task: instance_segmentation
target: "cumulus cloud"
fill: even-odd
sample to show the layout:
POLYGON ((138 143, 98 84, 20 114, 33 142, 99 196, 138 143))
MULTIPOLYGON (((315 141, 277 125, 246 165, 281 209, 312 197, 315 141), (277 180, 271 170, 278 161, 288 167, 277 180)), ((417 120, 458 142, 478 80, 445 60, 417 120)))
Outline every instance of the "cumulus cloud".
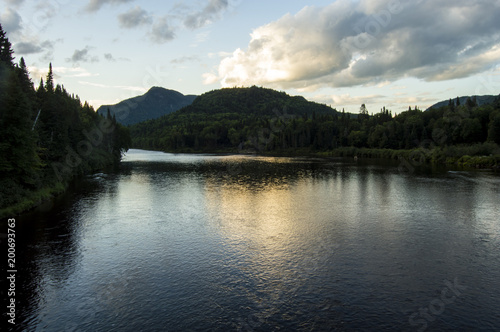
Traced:
POLYGON ((228 5, 228 0, 209 0, 209 3, 203 8, 199 11, 192 14, 188 15, 184 21, 185 26, 191 29, 195 29, 203 27, 211 23, 215 20, 219 18, 222 12, 227 9, 228 5))
POLYGON ((205 82, 212 83, 216 78, 222 86, 263 85, 280 88, 314 89, 324 87, 342 87, 369 84, 408 77, 414 77, 430 81, 443 80, 466 77, 493 67, 500 61, 500 2, 457 0, 452 3, 442 0, 433 1, 427 0, 416 1, 404 0, 340 0, 324 7, 306 7, 294 15, 288 14, 277 20, 253 30, 248 48, 235 50, 232 55, 222 59, 216 72, 204 74, 205 82))
POLYGON ((0 20, 2 24, 3 29, 9 34, 11 34, 20 31, 22 27, 21 24, 22 24, 22 20, 19 14, 14 10, 10 8, 7 8, 0 16, 0 20))
POLYGON ((167 17, 163 17, 158 20, 153 26, 150 35, 152 40, 157 43, 164 43, 173 40, 175 37, 175 30, 169 24, 167 17))
POLYGON ((37 40, 25 40, 17 43, 14 46, 15 53, 21 55, 44 53, 41 59, 44 62, 49 62, 52 60, 55 44, 58 41, 52 41, 48 40, 41 42, 37 40))
POLYGON ((117 5, 127 3, 132 1, 134 0, 90 0, 86 7, 86 10, 90 12, 95 12, 101 9, 102 6, 106 4, 117 5))
POLYGON ((151 15, 150 15, 144 10, 138 6, 136 6, 127 12, 119 15, 118 18, 121 27, 126 28, 132 28, 143 25, 151 24, 153 20, 151 15))
POLYGON ((91 47, 87 46, 83 49, 79 50, 75 50, 71 58, 67 58, 66 61, 76 63, 74 64, 81 62, 98 62, 99 60, 97 56, 91 56, 90 53, 91 47))

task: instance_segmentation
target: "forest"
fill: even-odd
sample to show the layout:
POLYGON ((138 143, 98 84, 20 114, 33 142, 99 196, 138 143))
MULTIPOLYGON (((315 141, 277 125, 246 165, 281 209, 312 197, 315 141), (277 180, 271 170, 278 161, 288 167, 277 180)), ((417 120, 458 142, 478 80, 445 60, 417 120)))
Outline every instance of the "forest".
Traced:
POLYGON ((82 103, 77 95, 71 94, 61 85, 55 85, 51 63, 45 82, 42 78, 35 89, 23 57, 16 64, 12 46, 0 24, 0 185, 0 216, 12 215, 28 209, 53 196, 64 191, 68 184, 78 176, 108 167, 118 163, 122 155, 131 145, 129 130, 117 123, 109 114, 106 118, 100 115, 86 102, 82 103))
POLYGON ((468 98, 462 106, 459 99, 450 99, 448 105, 424 111, 414 107, 395 115, 385 107, 375 114, 370 114, 366 106, 361 105, 359 114, 340 112, 327 106, 307 101, 301 97, 293 97, 281 92, 254 86, 247 88, 228 88, 209 92, 197 98, 191 105, 164 117, 131 126, 132 146, 137 148, 154 149, 172 152, 226 152, 284 154, 318 154, 328 156, 353 156, 361 153, 367 156, 396 158, 411 151, 422 149, 426 151, 425 159, 441 162, 479 162, 471 157, 488 156, 480 162, 486 166, 498 166, 500 159, 500 98, 487 105, 478 106, 474 97, 468 98))

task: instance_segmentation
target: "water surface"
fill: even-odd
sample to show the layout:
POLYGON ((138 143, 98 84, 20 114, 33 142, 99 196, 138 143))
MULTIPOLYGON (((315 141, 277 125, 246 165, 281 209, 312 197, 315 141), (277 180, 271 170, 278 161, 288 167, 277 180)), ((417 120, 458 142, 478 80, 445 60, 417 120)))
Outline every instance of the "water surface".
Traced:
POLYGON ((394 165, 339 159, 281 158, 246 156, 177 155, 149 151, 130 150, 117 173, 91 175, 52 205, 18 219, 19 301, 18 329, 33 331, 227 331, 235 330, 254 331, 349 331, 388 330, 419 331, 494 330, 500 327, 500 176, 490 172, 440 172, 403 173, 394 165))

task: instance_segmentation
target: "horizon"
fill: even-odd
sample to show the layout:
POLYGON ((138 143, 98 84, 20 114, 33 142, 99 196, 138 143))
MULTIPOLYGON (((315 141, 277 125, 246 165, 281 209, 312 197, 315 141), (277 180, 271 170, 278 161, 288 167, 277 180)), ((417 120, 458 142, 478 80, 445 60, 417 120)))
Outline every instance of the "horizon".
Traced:
MULTIPOLYGON (((146 94, 151 90, 155 88, 158 88, 179 93, 180 93, 184 96, 189 96, 189 94, 185 94, 179 91, 159 86, 151 86, 145 93, 141 94, 125 99, 113 104, 104 104, 99 106, 99 108, 93 108, 97 112, 100 107, 115 106, 130 99, 138 98, 146 94)), ((491 95, 468 95, 466 96, 458 96, 438 101, 432 105, 428 107, 424 108, 418 108, 419 110, 424 111, 428 110, 435 105, 441 103, 451 100, 455 102, 456 98, 463 98, 484 97, 493 96, 491 95)), ((251 88, 252 86, 247 87, 223 87, 216 89, 206 91, 199 95, 193 95, 198 97, 204 94, 221 89, 230 89, 247 88, 251 88)), ((330 105, 325 105, 330 107, 334 110, 338 112, 342 112, 342 109, 338 109, 330 105)), ((350 112, 346 111, 346 113, 356 114, 356 112, 350 112)), ((255 86, 258 88, 268 88, 261 86, 255 86)), ((300 95, 292 95, 288 94, 292 97, 295 96, 302 96, 300 95)), ((311 100, 305 99, 311 102, 317 102, 312 100, 311 100)), ((373 113, 374 114, 378 113, 379 111, 373 113)), ((500 95, 493 95, 494 96, 500 96, 500 95)), ((273 90, 279 92, 279 90, 273 90)), ((407 110, 401 110, 402 112, 407 110)), ((370 115, 373 114, 370 111, 370 115)), ((392 111, 387 108, 387 110, 392 111)))
POLYGON ((179 92, 185 95, 199 95, 219 88, 259 86, 281 91, 352 113, 359 113, 360 104, 366 104, 369 113, 378 113, 383 106, 395 114, 415 106, 423 110, 438 102, 464 96, 498 95, 500 91, 500 23, 496 18, 500 15, 500 4, 477 1, 458 1, 451 5, 426 1, 416 4, 407 0, 375 1, 316 1, 314 6, 309 6, 307 1, 291 1, 284 4, 219 0, 192 1, 170 4, 129 0, 92 0, 77 3, 64 0, 45 2, 1 0, 0 22, 13 46, 17 63, 24 56, 34 84, 47 74, 49 63, 53 65, 55 81, 97 109, 102 105, 110 105, 144 94, 154 85, 179 92))

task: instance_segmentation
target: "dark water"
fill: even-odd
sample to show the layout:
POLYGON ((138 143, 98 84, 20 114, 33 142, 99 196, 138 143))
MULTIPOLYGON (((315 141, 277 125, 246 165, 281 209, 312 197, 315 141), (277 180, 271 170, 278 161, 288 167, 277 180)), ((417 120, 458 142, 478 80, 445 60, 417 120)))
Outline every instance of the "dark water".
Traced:
POLYGON ((324 331, 443 331, 500 330, 500 176, 487 172, 467 172, 401 173, 397 165, 367 164, 352 161, 238 156, 195 156, 131 150, 118 173, 92 175, 53 205, 18 219, 17 233, 19 284, 17 330, 38 331, 324 331))

